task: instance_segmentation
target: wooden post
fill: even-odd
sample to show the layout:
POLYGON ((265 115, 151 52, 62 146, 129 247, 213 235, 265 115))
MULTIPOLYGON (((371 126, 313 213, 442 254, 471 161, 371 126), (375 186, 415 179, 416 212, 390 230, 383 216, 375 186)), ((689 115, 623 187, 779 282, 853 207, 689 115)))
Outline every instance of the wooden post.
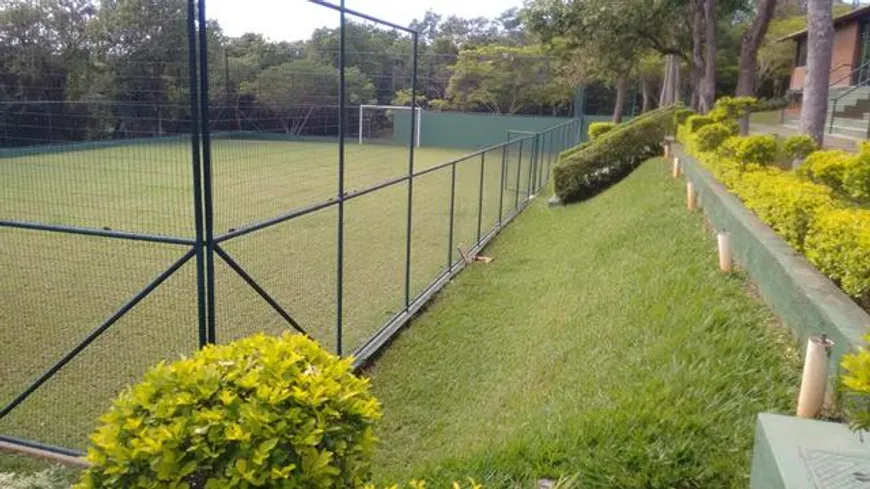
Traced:
POLYGON ((662 143, 664 154, 663 152, 663 157, 666 158, 670 158, 674 155, 672 155, 671 144, 669 141, 665 141, 662 143))
POLYGON ((681 172, 680 161, 679 157, 674 156, 673 161, 673 177, 676 179, 680 177, 681 172))
POLYGON ((689 180, 686 187, 687 191, 687 206, 688 210, 692 211, 696 210, 697 206, 697 194, 694 187, 693 183, 689 180))
POLYGON ((718 233, 717 237, 719 257, 719 267, 722 272, 731 272, 732 268, 732 260, 730 244, 730 238, 728 233, 724 231, 718 233))

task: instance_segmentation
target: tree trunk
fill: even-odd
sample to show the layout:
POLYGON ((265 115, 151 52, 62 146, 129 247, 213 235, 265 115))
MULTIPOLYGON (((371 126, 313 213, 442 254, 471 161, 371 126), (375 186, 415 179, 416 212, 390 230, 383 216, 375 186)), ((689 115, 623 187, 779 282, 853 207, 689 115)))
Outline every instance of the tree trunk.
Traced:
POLYGON ((736 92, 736 96, 755 96, 757 87, 757 53, 765 37, 771 20, 774 14, 777 0, 757 0, 757 11, 752 23, 742 35, 738 68, 738 78, 736 92))
POLYGON ((809 0, 807 6, 808 42, 807 64, 800 118, 800 127, 802 132, 812 137, 819 146, 823 143, 824 129, 828 105, 828 88, 829 74, 832 62, 832 48, 834 32, 832 18, 832 0, 809 0))
POLYGON ((692 89, 691 102, 691 109, 699 113, 700 109, 701 80, 704 70, 703 45, 704 39, 704 17, 703 0, 691 0, 692 12, 692 23, 691 27, 692 35, 692 57, 690 75, 690 81, 692 89))
MULTIPOLYGON (((755 96, 757 87, 757 52, 767 32, 769 24, 774 14, 777 0, 758 0, 755 17, 751 25, 743 34, 741 39, 740 56, 738 66, 738 78, 736 92, 736 96, 755 96)), ((748 113, 739 120, 741 136, 749 133, 749 118, 748 113)))
POLYGON ((625 75, 620 75, 616 84, 617 93, 612 119, 612 123, 619 123, 621 122, 628 90, 628 77, 625 75))
POLYGON ((702 113, 707 113, 712 109, 715 102, 716 80, 717 29, 715 13, 717 0, 706 0, 704 3, 704 16, 706 45, 704 65, 704 75, 701 85, 699 106, 702 113))
POLYGON ((665 59, 665 64, 659 100, 659 106, 663 107, 671 104, 670 95, 671 95, 670 88, 672 81, 671 77, 672 71, 673 55, 667 55, 665 59))
POLYGON ((650 83, 648 79, 642 77, 641 81, 642 103, 641 113, 644 113, 651 109, 651 104, 650 83))

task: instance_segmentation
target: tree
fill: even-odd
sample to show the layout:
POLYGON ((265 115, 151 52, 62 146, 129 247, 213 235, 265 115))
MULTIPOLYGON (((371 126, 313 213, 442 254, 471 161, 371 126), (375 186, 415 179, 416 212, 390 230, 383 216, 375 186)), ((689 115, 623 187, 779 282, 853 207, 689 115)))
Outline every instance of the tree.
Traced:
MULTIPOLYGON (((261 104, 276 115, 286 134, 302 134, 309 119, 316 109, 325 105, 334 104, 338 97, 338 74, 332 67, 310 59, 302 59, 270 67, 260 72, 252 82, 241 83, 241 92, 256 99, 261 104)), ((372 103, 375 95, 373 86, 357 67, 346 69, 345 77, 347 101, 352 104, 372 103)))
POLYGON ((705 35, 705 39, 704 74, 701 82, 700 93, 699 108, 701 113, 705 113, 711 111, 715 102, 716 85, 717 35, 716 8, 717 0, 704 0, 703 6, 705 35))
POLYGON ((800 118, 800 125, 801 131, 811 136, 820 147, 823 142, 825 121, 827 112, 828 98, 828 80, 831 67, 834 30, 832 16, 832 0, 808 0, 807 9, 808 41, 807 69, 800 118))
POLYGON ((96 84, 102 92, 100 96, 116 102, 113 112, 115 119, 114 133, 140 136, 144 134, 162 135, 189 112, 188 103, 189 86, 186 17, 186 2, 182 0, 108 0, 101 3, 94 22, 90 26, 102 80, 96 84))
MULTIPOLYGON (((758 51, 764 39, 775 10, 777 0, 757 0, 755 17, 744 33, 741 39, 738 67, 739 72, 736 92, 737 96, 756 97, 758 65, 757 59, 758 51)), ((740 118, 740 132, 744 135, 748 134, 749 126, 749 114, 740 118)))
MULTIPOLYGON (((397 92, 391 102, 392 105, 411 106, 411 89, 402 89, 397 92)), ((426 96, 418 92, 415 97, 416 101, 414 106, 426 108, 428 104, 428 100, 426 96)))
POLYGON ((736 96, 756 96, 758 68, 757 55, 760 47, 765 38, 769 26, 774 14, 777 0, 757 0, 755 17, 742 36, 740 45, 739 74, 736 92, 736 96))
POLYGON ((653 108, 653 99, 656 87, 662 76, 665 66, 664 57, 656 53, 651 53, 642 57, 639 61, 636 68, 636 74, 639 80, 642 98, 642 105, 641 112, 645 112, 653 108))
POLYGON ((597 80, 615 85, 617 94, 613 109, 613 122, 621 122, 628 90, 628 78, 632 69, 644 53, 643 47, 648 40, 641 29, 631 30, 638 25, 629 25, 623 16, 634 17, 628 12, 620 14, 626 5, 615 5, 606 0, 580 0, 570 3, 565 3, 558 0, 538 0, 529 6, 528 16, 530 27, 542 37, 568 63, 576 64, 586 81, 597 80))
POLYGON ((806 28, 806 15, 798 15, 773 19, 770 24, 766 36, 758 50, 757 57, 757 85, 768 84, 772 87, 773 96, 780 96, 782 92, 781 84, 790 76, 795 55, 794 50, 794 43, 777 41, 782 37, 806 28))
POLYGON ((447 92, 449 106, 463 110, 478 110, 483 109, 496 113, 514 114, 530 106, 549 104, 550 105, 567 103, 571 96, 571 87, 566 85, 563 80, 554 76, 548 59, 543 57, 540 46, 513 47, 497 45, 461 51, 452 72, 447 92))

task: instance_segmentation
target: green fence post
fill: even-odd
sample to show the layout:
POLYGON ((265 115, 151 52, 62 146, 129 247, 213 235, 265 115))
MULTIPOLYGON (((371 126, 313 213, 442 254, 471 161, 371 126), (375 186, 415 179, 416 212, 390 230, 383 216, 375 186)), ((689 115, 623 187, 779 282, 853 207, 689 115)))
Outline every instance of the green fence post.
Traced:
POLYGON ((514 210, 518 209, 519 203, 519 198, 521 179, 521 172, 522 160, 523 146, 524 140, 520 138, 519 143, 518 165, 517 172, 517 177, 514 190, 515 196, 515 201, 514 210))
POLYGON ((506 174, 507 154, 506 149, 508 145, 504 144, 502 147, 502 154, 501 169, 499 191, 498 225, 501 226, 503 217, 503 205, 504 189, 506 185, 506 174))
POLYGON ((477 230, 477 236, 476 243, 479 244, 481 239, 482 215, 483 198, 484 182, 485 160, 485 152, 482 152, 480 162, 479 188, 478 203, 477 230))
POLYGON ((453 258, 452 260, 453 248, 454 224, 455 187, 456 179, 456 161, 451 166, 451 183, 449 207, 449 219, 448 242, 448 258, 447 267, 448 271, 452 268, 453 258))

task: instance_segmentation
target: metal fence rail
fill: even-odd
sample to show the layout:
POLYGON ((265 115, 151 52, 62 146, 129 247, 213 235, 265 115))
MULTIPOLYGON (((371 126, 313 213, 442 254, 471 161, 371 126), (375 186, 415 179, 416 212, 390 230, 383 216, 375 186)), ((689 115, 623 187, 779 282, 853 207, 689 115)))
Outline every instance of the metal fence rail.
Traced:
MULTIPOLYGON (((509 131, 506 141, 444 162, 416 167, 415 117, 408 118, 407 164, 404 173, 353 187, 348 186, 346 140, 357 132, 347 126, 356 108, 347 107, 345 89, 345 16, 353 16, 408 35, 412 43, 410 89, 412 114, 417 92, 417 32, 322 0, 309 1, 336 11, 340 31, 337 103, 328 105, 337 119, 334 156, 337 161, 334 191, 324 198, 281 208, 280 212, 245 217, 240 225, 228 226, 237 218, 220 181, 235 176, 216 163, 227 151, 217 145, 225 140, 256 141, 256 134, 211 133, 213 115, 222 113, 209 100, 209 39, 204 0, 187 0, 185 24, 187 36, 186 94, 190 105, 172 121, 178 144, 186 145, 187 174, 179 184, 190 198, 183 209, 166 205, 170 211, 153 230, 138 221, 124 229, 97 225, 87 218, 71 223, 25 215, 16 219, 0 213, 0 238, 46 241, 64 236, 118 242, 130 247, 147 246, 156 264, 127 298, 77 341, 61 347, 46 368, 28 373, 30 380, 17 386, 10 397, 0 397, 0 441, 67 455, 81 455, 87 433, 77 431, 96 420, 52 420, 63 424, 63 436, 42 428, 30 429, 27 418, 41 408, 63 401, 64 390, 50 392, 53 400, 34 402, 33 397, 52 385, 70 381, 61 377, 75 371, 77 361, 108 334, 119 330, 118 324, 174 279, 182 282, 169 292, 191 297, 191 324, 174 324, 165 340, 172 348, 150 352, 153 358, 171 358, 175 353, 266 329, 271 332, 287 329, 310 335, 340 355, 353 355, 356 368, 362 366, 446 284, 466 265, 457 249, 460 245, 474 256, 533 201, 546 185, 559 153, 581 142, 582 121, 573 119, 540 132, 509 131), (328 319, 311 320, 315 313, 300 314, 287 300, 287 283, 280 280, 293 269, 264 277, 271 260, 288 239, 302 239, 298 247, 316 246, 326 251, 309 259, 323 261, 331 270, 314 271, 315 282, 328 274, 332 298, 314 309, 328 319), (389 310, 366 316, 347 317, 369 293, 356 283, 369 267, 388 267, 396 273, 384 276, 391 294, 373 301, 389 310), (394 226, 394 233, 380 232, 397 253, 381 253, 376 243, 354 241, 354 233, 370 224, 358 220, 372 207, 355 207, 374 198, 386 215, 384 227, 394 226), (382 261, 360 264, 359 249, 365 249, 368 256, 382 254, 382 261), (259 257, 264 241, 272 243, 267 258, 259 257), (259 321, 267 314, 276 319, 261 329, 259 321), (257 305, 237 297, 246 289, 257 305), (271 233, 282 233, 279 244, 271 233), (240 287, 226 286, 233 279, 240 287)), ((127 352, 116 352, 102 368, 127 372, 111 379, 97 393, 81 392, 89 387, 73 385, 72 390, 93 398, 111 394, 148 366, 146 360, 130 361, 134 350, 149 344, 123 344, 127 352)), ((168 314, 144 319, 151 323, 177 319, 168 314)), ((89 247, 80 250, 89 259, 89 247)))

